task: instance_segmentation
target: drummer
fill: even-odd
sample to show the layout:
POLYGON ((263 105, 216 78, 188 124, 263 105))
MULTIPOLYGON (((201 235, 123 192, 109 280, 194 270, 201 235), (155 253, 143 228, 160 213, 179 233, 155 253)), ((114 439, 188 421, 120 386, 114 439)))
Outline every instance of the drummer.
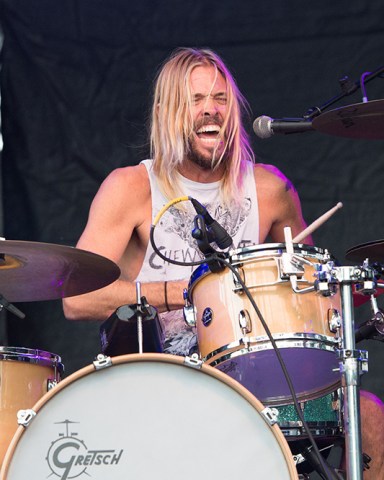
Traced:
MULTIPOLYGON (((235 247, 266 242, 284 242, 284 227, 290 226, 293 238, 306 227, 302 214, 299 197, 291 182, 276 167, 256 163, 242 120, 246 107, 246 103, 228 69, 219 56, 210 50, 183 48, 176 50, 164 64, 157 78, 154 92, 150 132, 151 160, 145 160, 138 165, 115 170, 104 181, 91 206, 88 222, 77 246, 104 256, 117 263, 121 270, 121 278, 105 288, 83 295, 64 299, 64 309, 67 319, 86 320, 106 320, 120 305, 136 303, 135 281, 141 281, 141 292, 149 303, 159 310, 165 334, 164 352, 178 355, 185 355, 197 350, 196 335, 184 322, 181 308, 184 304, 182 292, 187 286, 191 273, 191 266, 182 267, 165 262, 156 255, 149 241, 150 226, 157 213, 170 200, 187 195, 200 201, 231 236, 235 247)), ((188 201, 171 207, 162 218, 155 230, 155 243, 165 256, 173 260, 190 262, 201 258, 201 253, 191 235, 195 213, 188 201)), ((368 478, 384 478, 376 468, 384 457, 384 429, 379 428, 374 447, 363 440, 363 449, 373 458, 368 478), (377 459, 372 450, 380 447, 377 459)), ((382 412, 381 403, 374 403, 373 407, 382 412)), ((306 237, 302 243, 312 244, 312 238, 306 237)))

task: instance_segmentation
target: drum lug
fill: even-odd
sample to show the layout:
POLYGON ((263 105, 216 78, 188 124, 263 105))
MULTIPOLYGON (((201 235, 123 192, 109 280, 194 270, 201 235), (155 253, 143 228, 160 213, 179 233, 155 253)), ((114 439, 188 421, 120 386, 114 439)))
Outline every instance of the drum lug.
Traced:
POLYGON ((184 363, 186 366, 198 369, 201 369, 203 362, 199 357, 197 353, 195 353, 190 356, 186 356, 184 359, 184 363))
POLYGON ((338 310, 334 308, 330 308, 327 315, 328 325, 329 331, 332 333, 337 333, 341 327, 341 316, 339 311, 338 310))
POLYGON ((184 289, 183 294, 185 305, 183 308, 183 314, 185 323, 190 327, 195 327, 196 325, 196 315, 195 306, 190 302, 187 289, 184 289))
POLYGON ((55 387, 56 387, 58 383, 57 379, 48 379, 47 382, 47 392, 54 388, 55 387))
POLYGON ((267 421, 268 422, 270 426, 272 426, 277 423, 278 419, 279 411, 275 408, 265 407, 261 412, 261 413, 267 421))
POLYGON ((18 424, 24 427, 28 427, 31 422, 36 415, 35 411, 31 409, 27 409, 25 410, 19 410, 17 413, 17 420, 18 424))
POLYGON ((246 310, 241 310, 239 313, 239 323, 243 336, 252 332, 252 327, 251 318, 249 312, 246 310))
POLYGON ((107 356, 103 354, 98 354, 95 361, 93 361, 93 364, 95 368, 95 370, 98 370, 112 366, 112 362, 111 357, 107 356))

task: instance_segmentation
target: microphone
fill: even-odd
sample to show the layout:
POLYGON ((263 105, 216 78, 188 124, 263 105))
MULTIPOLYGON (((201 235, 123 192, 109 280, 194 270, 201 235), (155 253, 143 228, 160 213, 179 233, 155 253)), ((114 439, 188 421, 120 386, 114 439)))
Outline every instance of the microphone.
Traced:
POLYGON ((198 215, 202 216, 207 226, 211 231, 213 235, 213 241, 215 241, 217 245, 220 249, 225 249, 232 246, 233 242, 232 237, 228 233, 208 212, 206 208, 195 199, 191 197, 189 198, 195 209, 198 215))
POLYGON ((263 115, 255 119, 253 123, 253 128, 254 132, 258 137, 263 139, 272 137, 275 134, 285 134, 300 133, 312 130, 314 130, 312 126, 312 122, 303 118, 290 118, 274 119, 268 116, 263 115))

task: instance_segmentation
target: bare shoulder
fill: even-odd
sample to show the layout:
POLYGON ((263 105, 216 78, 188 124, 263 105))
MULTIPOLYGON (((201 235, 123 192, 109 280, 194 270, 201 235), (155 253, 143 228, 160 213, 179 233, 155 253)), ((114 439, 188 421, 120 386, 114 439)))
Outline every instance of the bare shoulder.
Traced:
MULTIPOLYGON (((306 225, 302 215, 300 200, 297 192, 291 181, 276 167, 272 165, 260 164, 256 164, 254 170, 259 205, 260 227, 260 237, 262 241, 269 235, 273 241, 284 242, 284 226, 290 226, 294 236, 303 230, 306 225)), ((312 242, 308 236, 307 243, 312 242)))
POLYGON ((132 166, 120 168, 113 170, 103 182, 100 188, 101 191, 108 190, 117 194, 128 195, 134 193, 135 196, 146 195, 149 193, 150 189, 149 181, 146 169, 144 165, 139 165, 135 166, 132 166))
POLYGON ((258 163, 254 168, 255 178, 259 189, 260 188, 266 188, 270 190, 272 186, 272 191, 276 193, 281 193, 291 191, 295 191, 295 188, 291 181, 286 177, 284 173, 275 166, 274 165, 258 163))
POLYGON ((116 231, 119 227, 128 231, 141 224, 145 219, 147 214, 147 210, 151 197, 149 179, 144 165, 120 168, 111 172, 101 185, 92 203, 89 216, 86 232, 96 229, 110 232, 112 229, 116 231))

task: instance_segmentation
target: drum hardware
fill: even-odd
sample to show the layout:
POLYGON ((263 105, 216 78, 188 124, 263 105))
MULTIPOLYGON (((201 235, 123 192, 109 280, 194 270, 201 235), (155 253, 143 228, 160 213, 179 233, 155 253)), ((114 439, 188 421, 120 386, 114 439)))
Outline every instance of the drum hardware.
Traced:
MULTIPOLYGON (((291 275, 297 275, 295 286, 291 288, 297 293, 305 293, 314 291, 314 286, 312 285, 308 287, 300 288, 297 287, 298 284, 309 284, 308 280, 302 277, 305 272, 304 265, 314 266, 313 263, 304 259, 301 260, 297 255, 286 254, 286 252, 280 251, 278 256, 242 259, 242 263, 235 265, 237 272, 241 277, 242 281, 247 285, 248 290, 282 284, 289 279, 291 275), (277 270, 275 279, 272 281, 252 284, 247 281, 246 274, 244 266, 258 261, 263 262, 267 260, 271 260, 275 262, 277 270)), ((234 286, 233 291, 234 293, 243 294, 243 289, 236 276, 232 273, 234 286)), ((231 259, 235 259, 236 255, 234 255, 231 259)))
POLYGON ((372 314, 372 318, 358 326, 355 332, 355 342, 357 343, 365 339, 371 339, 380 341, 384 341, 384 312, 378 308, 376 297, 371 294, 370 298, 372 314))
POLYGON ((328 323, 328 327, 330 331, 331 332, 336 334, 340 339, 340 331, 342 324, 342 319, 340 313, 337 309, 333 308, 329 308, 327 317, 328 323))
POLYGON ((9 302, 4 296, 0 294, 0 310, 1 312, 4 308, 15 315, 19 318, 23 319, 25 318, 25 314, 19 310, 16 306, 9 302))
MULTIPOLYGON (((319 462, 319 458, 313 450, 312 446, 306 442, 302 441, 297 443, 301 453, 294 455, 294 460, 296 465, 299 465, 307 461, 314 470, 316 472, 325 480, 343 480, 344 477, 340 476, 338 471, 326 462, 327 461, 323 458, 323 462, 327 464, 328 468, 327 476, 324 475, 323 465, 319 462)), ((320 452, 324 452, 328 450, 335 445, 327 445, 326 447, 319 449, 320 452)))
POLYGON ((252 331, 252 325, 249 312, 246 310, 241 310, 239 313, 239 324, 243 335, 246 336, 246 335, 251 333, 252 331))
POLYGON ((195 327, 196 325, 196 311, 195 306, 191 303, 189 299, 188 290, 184 288, 183 292, 183 296, 185 304, 183 308, 183 312, 184 320, 189 327, 195 327))
POLYGON ((265 407, 261 412, 269 424, 272 426, 277 423, 278 417, 278 412, 275 408, 265 407))
POLYGON ((10 308, 10 302, 23 302, 49 300, 72 296, 90 292, 108 285, 117 279, 120 274, 120 269, 114 262, 99 255, 73 247, 44 243, 9 240, 0 240, 0 292, 10 308))
POLYGON ((53 388, 57 386, 58 382, 56 379, 48 379, 47 382, 47 391, 49 391, 53 388))
POLYGON ((112 360, 109 356, 99 353, 96 358, 93 362, 93 363, 95 370, 100 370, 112 366, 112 360))
POLYGON ((107 355, 114 356, 130 353, 147 353, 154 352, 161 353, 163 350, 163 331, 159 319, 157 309, 149 305, 145 297, 141 295, 140 282, 136 282, 136 287, 137 303, 130 305, 124 305, 118 308, 100 327, 100 336, 102 353, 107 355))
POLYGON ((353 303, 352 284, 362 285, 363 290, 368 294, 372 295, 375 290, 375 279, 378 273, 369 266, 366 260, 363 265, 359 267, 335 267, 332 263, 324 268, 320 267, 318 271, 321 282, 332 284, 336 282, 340 285, 342 302, 342 347, 337 352, 344 396, 344 415, 347 471, 352 478, 358 480, 362 478, 363 466, 361 455, 361 435, 359 391, 360 383, 360 376, 368 370, 368 352, 355 349, 355 331, 353 309, 353 303))
POLYGON ((200 359, 198 354, 196 353, 195 353, 190 356, 185 356, 184 359, 184 365, 197 369, 201 369, 203 364, 203 361, 200 359))
POLYGON ((35 418, 36 414, 36 412, 32 409, 28 409, 24 410, 19 410, 17 413, 17 423, 22 426, 24 427, 28 427, 33 419, 35 418))

